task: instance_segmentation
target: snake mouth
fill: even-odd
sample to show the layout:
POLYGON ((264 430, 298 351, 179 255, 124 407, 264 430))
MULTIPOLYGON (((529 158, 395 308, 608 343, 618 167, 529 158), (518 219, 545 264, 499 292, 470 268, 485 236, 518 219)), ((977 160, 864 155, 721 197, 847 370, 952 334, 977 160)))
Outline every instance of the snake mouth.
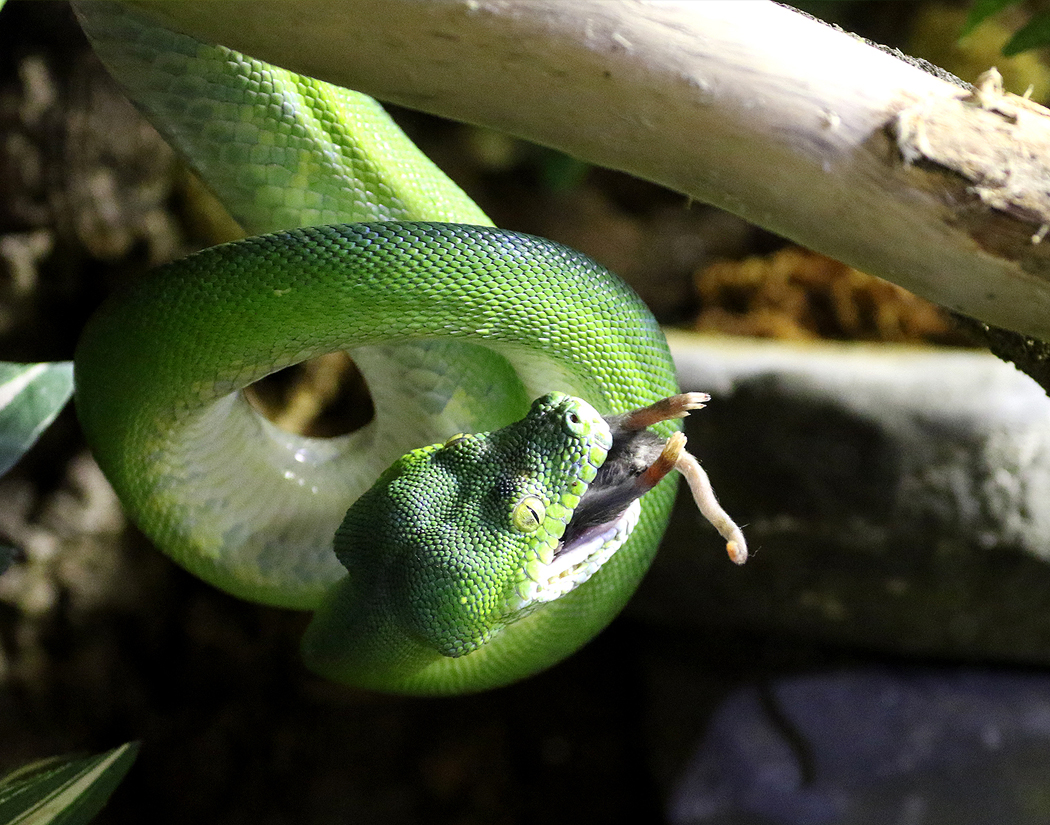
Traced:
POLYGON ((612 432, 612 444, 606 458, 580 500, 551 555, 539 554, 526 566, 525 576, 515 588, 511 610, 517 612, 560 598, 588 580, 625 544, 640 519, 641 507, 640 498, 668 471, 659 464, 668 442, 649 431, 617 427, 612 432))
POLYGON ((525 578, 514 588, 514 597, 509 607, 512 612, 520 613, 538 605, 560 598, 588 580, 625 544, 639 520, 641 511, 641 500, 635 499, 613 519, 605 523, 592 525, 581 531, 577 531, 570 541, 559 543, 550 562, 545 564, 541 562, 527 565, 525 578))
POLYGON ((718 504, 706 475, 696 458, 684 451, 686 438, 679 430, 666 439, 646 429, 658 422, 684 417, 691 410, 701 409, 710 398, 705 393, 685 393, 665 398, 649 406, 623 414, 605 417, 612 437, 610 449, 573 511, 557 543, 546 544, 533 549, 507 604, 510 620, 526 614, 534 607, 567 594, 593 576, 627 541, 640 519, 641 497, 654 488, 673 469, 685 477, 699 510, 727 541, 726 548, 733 563, 742 564, 747 560, 746 542, 740 529, 718 504))

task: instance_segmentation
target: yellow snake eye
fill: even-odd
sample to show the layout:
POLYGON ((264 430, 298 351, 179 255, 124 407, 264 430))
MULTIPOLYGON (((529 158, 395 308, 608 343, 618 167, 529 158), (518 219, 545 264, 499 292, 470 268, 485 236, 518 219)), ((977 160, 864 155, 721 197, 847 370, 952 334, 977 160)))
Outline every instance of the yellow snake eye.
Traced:
POLYGON ((524 533, 531 533, 536 531, 543 522, 545 515, 545 505, 541 500, 533 496, 527 496, 516 504, 512 512, 512 522, 515 528, 524 533))
POLYGON ((564 413, 564 420, 569 431, 570 432, 577 435, 584 435, 587 430, 587 426, 581 417, 578 411, 571 408, 564 413))

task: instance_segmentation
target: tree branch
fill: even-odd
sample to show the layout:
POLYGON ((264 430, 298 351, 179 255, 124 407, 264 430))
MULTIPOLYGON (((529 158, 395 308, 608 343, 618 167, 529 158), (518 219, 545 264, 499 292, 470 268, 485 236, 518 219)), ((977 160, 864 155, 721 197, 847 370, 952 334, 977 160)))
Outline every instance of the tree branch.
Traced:
POLYGON ((192 34, 398 104, 501 130, 670 187, 988 323, 1050 340, 1050 241, 1041 243, 1050 219, 1050 112, 1032 103, 997 91, 992 77, 979 95, 970 93, 835 29, 765 0, 660 3, 595 0, 301 0, 293 4, 144 3, 141 7, 192 34))

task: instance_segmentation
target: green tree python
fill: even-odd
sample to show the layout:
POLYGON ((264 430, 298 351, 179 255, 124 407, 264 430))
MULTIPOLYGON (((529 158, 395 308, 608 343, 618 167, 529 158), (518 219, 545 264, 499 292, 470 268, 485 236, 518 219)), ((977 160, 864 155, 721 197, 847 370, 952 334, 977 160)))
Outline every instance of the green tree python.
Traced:
POLYGON ((76 9, 98 54, 164 136, 187 158, 251 238, 218 246, 160 268, 106 301, 85 330, 75 358, 76 408, 93 452, 134 520, 177 563, 230 594, 261 603, 314 611, 302 647, 306 664, 318 673, 349 684, 403 693, 460 693, 507 684, 560 661, 595 635, 624 605, 649 566, 669 515, 678 471, 687 478, 701 509, 726 538, 734 561, 747 558, 742 535, 717 504, 698 462, 685 452, 678 419, 707 399, 701 394, 679 395, 665 339, 650 313, 630 289, 592 260, 556 243, 492 227, 486 216, 405 137, 374 100, 163 29, 141 12, 110 3, 87 2, 76 9), (280 368, 340 349, 349 352, 365 377, 376 411, 369 425, 343 436, 320 440, 284 432, 257 413, 240 390, 280 368))

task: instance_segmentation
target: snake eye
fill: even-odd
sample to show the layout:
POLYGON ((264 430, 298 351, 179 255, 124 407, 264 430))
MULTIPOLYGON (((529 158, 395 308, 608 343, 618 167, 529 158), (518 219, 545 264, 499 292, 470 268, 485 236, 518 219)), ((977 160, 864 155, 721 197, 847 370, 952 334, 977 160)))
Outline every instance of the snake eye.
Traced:
POLYGON ((584 425, 580 415, 575 409, 570 409, 565 412, 564 419, 568 428, 572 433, 581 434, 584 429, 584 425))
POLYGON ((521 532, 526 533, 535 532, 543 522, 545 515, 545 505, 541 500, 533 496, 527 496, 516 504, 512 512, 512 522, 514 527, 521 532))

